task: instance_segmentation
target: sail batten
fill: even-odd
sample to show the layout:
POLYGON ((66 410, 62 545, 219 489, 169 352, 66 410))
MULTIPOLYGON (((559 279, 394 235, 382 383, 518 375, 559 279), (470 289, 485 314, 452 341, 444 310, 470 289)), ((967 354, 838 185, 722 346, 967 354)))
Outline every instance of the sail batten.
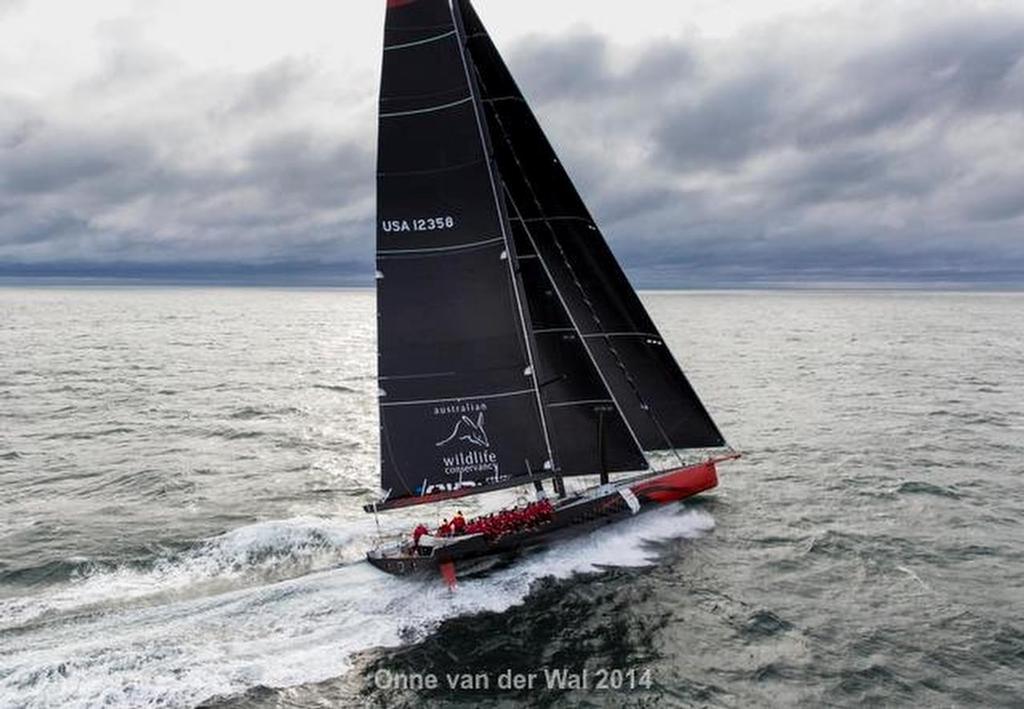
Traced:
POLYGON ((534 393, 534 388, 511 391, 490 392, 474 396, 464 396, 442 399, 422 399, 402 401, 393 401, 381 402, 381 407, 398 406, 403 406, 427 404, 443 404, 469 402, 486 399, 504 398, 509 397, 531 395, 534 393))
POLYGON ((416 249, 391 249, 379 250, 377 253, 378 257, 398 256, 414 254, 418 255, 433 254, 442 254, 456 251, 479 248, 487 246, 493 246, 505 243, 505 237, 494 237, 496 238, 486 239, 479 241, 448 246, 431 247, 416 249))
POLYGON ((592 399, 569 401, 565 401, 548 404, 548 408, 557 408, 570 406, 593 405, 611 405, 615 403, 612 399, 608 398, 609 399, 592 399))
POLYGON ((422 45, 451 37, 455 35, 456 32, 453 28, 452 30, 430 37, 414 41, 394 44, 389 46, 384 46, 383 51, 392 51, 422 45))
POLYGON ((471 102, 474 98, 471 96, 467 96, 458 100, 412 110, 388 112, 379 112, 380 118, 390 118, 406 116, 433 112, 455 107, 471 102))

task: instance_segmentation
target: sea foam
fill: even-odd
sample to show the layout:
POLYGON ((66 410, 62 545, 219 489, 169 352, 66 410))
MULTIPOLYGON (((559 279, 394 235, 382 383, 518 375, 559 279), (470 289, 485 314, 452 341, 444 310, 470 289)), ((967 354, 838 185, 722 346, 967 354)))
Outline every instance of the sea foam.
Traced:
POLYGON ((542 552, 488 576, 462 581, 454 594, 436 581, 395 580, 357 559, 373 535, 372 523, 335 525, 312 517, 250 525, 204 542, 189 553, 161 561, 145 571, 127 569, 98 573, 45 596, 7 601, 0 607, 5 636, 0 653, 0 696, 17 696, 25 706, 111 706, 192 705, 214 697, 232 696, 257 686, 285 687, 322 681, 345 673, 355 652, 379 646, 395 646, 425 636, 447 618, 485 611, 499 612, 524 601, 533 583, 542 577, 565 577, 611 565, 641 565, 653 562, 650 540, 700 536, 713 528, 714 520, 705 512, 667 507, 542 552), (296 566, 295 557, 314 570, 298 577, 267 582, 275 574, 296 566), (61 623, 48 623, 50 614, 62 614, 61 623))

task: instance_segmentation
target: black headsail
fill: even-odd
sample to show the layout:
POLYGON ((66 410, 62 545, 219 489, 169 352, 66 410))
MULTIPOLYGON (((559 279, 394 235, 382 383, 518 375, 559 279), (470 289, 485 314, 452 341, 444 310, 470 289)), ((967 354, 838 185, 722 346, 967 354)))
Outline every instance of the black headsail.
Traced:
POLYGON ((643 450, 719 447, 726 442, 671 354, 612 253, 496 49, 469 0, 454 0, 466 37, 466 45, 484 109, 497 168, 500 175, 521 256, 535 255, 534 262, 522 260, 523 278, 536 297, 548 283, 565 315, 561 323, 546 320, 544 298, 534 297, 530 302, 540 366, 543 370, 545 356, 558 348, 551 345, 552 334, 581 338, 581 345, 594 363, 618 413, 623 416, 633 437, 643 450))
MULTIPOLYGON (((524 323, 529 327, 529 337, 555 468, 560 477, 640 470, 648 467, 647 461, 619 411, 603 377, 573 325, 572 318, 544 261, 540 259, 518 214, 518 207, 507 189, 508 181, 518 179, 515 165, 499 165, 500 146, 495 147, 495 140, 502 140, 501 133, 496 134, 484 123, 485 144, 491 149, 493 173, 501 186, 502 200, 509 238, 509 251, 515 264, 514 273, 525 307, 524 323)), ((486 115, 486 96, 479 71, 471 54, 466 55, 475 94, 481 102, 481 114, 486 115)), ((467 17, 456 2, 454 7, 457 30, 469 48, 475 28, 466 24, 467 17)), ((470 14, 467 18, 472 22, 476 15, 470 14)))
POLYGON ((387 507, 499 487, 553 474, 520 293, 514 280, 498 183, 492 173, 483 120, 449 0, 388 0, 379 117, 377 263, 382 488, 388 492, 387 507))

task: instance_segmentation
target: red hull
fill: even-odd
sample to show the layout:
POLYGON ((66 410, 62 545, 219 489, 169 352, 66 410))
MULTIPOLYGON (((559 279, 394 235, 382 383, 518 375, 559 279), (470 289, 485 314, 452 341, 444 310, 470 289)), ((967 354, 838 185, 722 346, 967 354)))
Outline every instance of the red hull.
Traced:
POLYGON ((715 459, 701 464, 670 471, 661 476, 638 483, 629 487, 641 502, 651 502, 662 504, 681 500, 716 487, 718 483, 715 459))
POLYGON ((563 540, 658 506, 682 500, 718 486, 716 463, 739 457, 735 455, 711 460, 699 464, 667 471, 631 484, 624 482, 605 492, 595 490, 600 496, 579 495, 555 504, 553 518, 542 526, 489 539, 480 535, 470 535, 426 556, 410 553, 404 544, 369 552, 367 556, 370 563, 384 571, 398 575, 439 570, 449 586, 453 585, 457 573, 476 573, 478 568, 490 568, 494 563, 513 558, 526 549, 563 540))

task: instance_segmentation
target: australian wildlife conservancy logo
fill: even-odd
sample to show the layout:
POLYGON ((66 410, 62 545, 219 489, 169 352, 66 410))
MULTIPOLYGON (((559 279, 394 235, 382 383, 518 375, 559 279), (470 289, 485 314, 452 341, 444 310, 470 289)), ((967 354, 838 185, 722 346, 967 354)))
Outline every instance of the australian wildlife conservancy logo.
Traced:
POLYGON ((449 434, 434 445, 441 451, 440 461, 444 474, 461 480, 465 475, 478 480, 481 474, 495 479, 499 477, 498 455, 490 449, 490 442, 485 426, 486 403, 465 403, 437 407, 433 410, 434 415, 448 417, 454 414, 455 418, 449 420, 449 434))
POLYGON ((484 426, 484 413, 481 411, 477 416, 475 421, 470 419, 467 415, 462 415, 456 423, 451 435, 434 445, 441 447, 456 440, 468 442, 484 448, 489 447, 489 443, 484 426))

